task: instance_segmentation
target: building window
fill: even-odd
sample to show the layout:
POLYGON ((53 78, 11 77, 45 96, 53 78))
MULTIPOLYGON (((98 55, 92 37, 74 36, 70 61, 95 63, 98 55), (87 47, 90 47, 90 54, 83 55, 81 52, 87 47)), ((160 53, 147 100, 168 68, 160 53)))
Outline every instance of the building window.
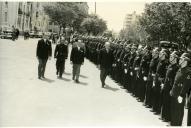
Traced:
POLYGON ((38 18, 38 12, 36 12, 36 18, 38 18))
POLYGON ((7 17, 8 19, 7 13, 6 11, 5 14, 5 22, 7 22, 7 17))
POLYGON ((18 18, 18 22, 17 23, 20 28, 21 26, 21 15, 19 15, 18 18))
POLYGON ((8 2, 5 2, 5 7, 8 8, 8 2))
POLYGON ((37 2, 37 8, 39 8, 39 2, 37 2))

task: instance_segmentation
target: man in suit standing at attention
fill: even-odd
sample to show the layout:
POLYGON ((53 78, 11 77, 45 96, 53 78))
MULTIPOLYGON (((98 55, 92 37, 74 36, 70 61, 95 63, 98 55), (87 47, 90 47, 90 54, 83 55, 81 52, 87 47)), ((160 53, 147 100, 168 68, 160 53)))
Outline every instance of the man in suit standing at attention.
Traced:
POLYGON ((43 37, 42 39, 38 41, 36 52, 36 56, 39 62, 38 69, 38 79, 46 78, 44 76, 46 65, 48 58, 51 59, 52 53, 52 49, 51 42, 48 40, 49 36, 44 34, 43 33, 43 37))
POLYGON ((102 88, 104 88, 105 84, 105 80, 107 76, 111 70, 112 66, 114 62, 114 57, 110 48, 110 43, 108 42, 105 43, 105 48, 101 49, 99 53, 98 64, 99 64, 100 72, 100 79, 102 84, 102 88))
POLYGON ((80 83, 79 82, 80 68, 82 64, 83 66, 85 54, 85 48, 84 44, 83 44, 81 39, 77 39, 79 40, 75 40, 77 41, 73 44, 70 57, 71 64, 73 64, 73 75, 72 79, 76 81, 76 83, 80 83))

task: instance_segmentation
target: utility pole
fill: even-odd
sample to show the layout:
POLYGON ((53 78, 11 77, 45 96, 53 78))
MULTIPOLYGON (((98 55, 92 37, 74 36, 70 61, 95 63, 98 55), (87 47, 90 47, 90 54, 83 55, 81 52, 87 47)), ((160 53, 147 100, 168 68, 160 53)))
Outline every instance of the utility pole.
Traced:
POLYGON ((96 1, 95 3, 95 15, 96 13, 96 1))

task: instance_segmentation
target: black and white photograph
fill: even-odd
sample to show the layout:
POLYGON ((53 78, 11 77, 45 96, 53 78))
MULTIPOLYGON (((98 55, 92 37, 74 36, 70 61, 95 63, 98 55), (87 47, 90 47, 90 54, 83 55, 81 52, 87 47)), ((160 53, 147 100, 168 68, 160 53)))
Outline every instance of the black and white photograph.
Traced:
POLYGON ((162 127, 181 126, 191 126, 191 1, 181 1, 127 0, 108 0, 56 1, 50 0, 10 1, 2 0, 0 3, 0 127, 95 127, 150 126, 162 127))

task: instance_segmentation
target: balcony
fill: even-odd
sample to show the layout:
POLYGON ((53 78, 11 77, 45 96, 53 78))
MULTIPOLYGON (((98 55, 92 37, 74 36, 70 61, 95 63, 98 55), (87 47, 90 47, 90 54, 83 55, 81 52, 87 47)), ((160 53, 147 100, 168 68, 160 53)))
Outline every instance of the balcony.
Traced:
POLYGON ((18 14, 23 14, 22 10, 19 8, 18 10, 18 14))

